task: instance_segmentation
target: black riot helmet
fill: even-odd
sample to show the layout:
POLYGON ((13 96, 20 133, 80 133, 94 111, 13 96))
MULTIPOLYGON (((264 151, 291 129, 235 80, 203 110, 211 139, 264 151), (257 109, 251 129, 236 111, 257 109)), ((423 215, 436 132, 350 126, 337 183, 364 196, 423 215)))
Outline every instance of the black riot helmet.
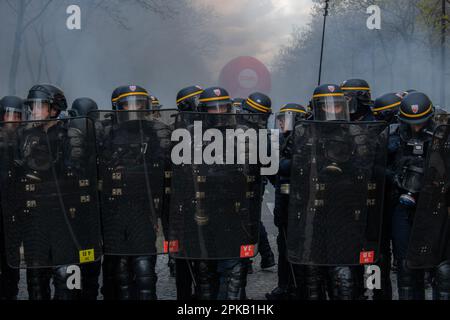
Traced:
POLYGON ((26 106, 29 108, 30 115, 32 120, 44 120, 52 118, 57 118, 61 112, 68 109, 67 102, 63 91, 59 88, 53 85, 47 84, 33 86, 29 91, 27 98, 25 101, 26 106), (55 115, 50 113, 55 110, 55 115))
POLYGON ((352 121, 358 120, 366 115, 371 112, 371 106, 372 102, 371 97, 371 90, 369 85, 366 80, 358 79, 352 79, 344 81, 341 85, 341 90, 343 91, 348 102, 349 108, 350 117, 352 121))
POLYGON ((163 107, 162 106, 159 99, 156 96, 152 95, 150 97, 150 104, 151 110, 159 110, 163 107))
POLYGON ((225 89, 218 87, 212 87, 204 90, 200 96, 199 101, 198 111, 202 112, 219 113, 232 113, 232 102, 229 93, 225 89))
POLYGON ((244 98, 240 98, 238 97, 233 99, 233 111, 236 113, 242 113, 243 109, 243 104, 245 100, 244 98))
POLYGON ((372 109, 372 112, 376 119, 380 121, 385 121, 391 124, 391 123, 395 122, 396 118, 398 114, 401 103, 403 99, 402 95, 398 93, 388 93, 383 95, 375 100, 374 105, 372 109))
POLYGON ((271 99, 266 95, 262 93, 258 92, 256 92, 249 95, 249 96, 242 104, 242 108, 243 112, 252 113, 266 113, 270 114, 272 111, 271 107, 272 105, 271 99))
POLYGON ((147 91, 143 88, 139 86, 133 85, 127 86, 122 86, 115 89, 112 95, 111 102, 112 100, 112 109, 115 111, 125 111, 150 110, 150 96, 147 91))
POLYGON ((197 111, 197 107, 199 103, 199 98, 200 96, 203 92, 204 91, 202 87, 198 86, 189 86, 191 87, 187 87, 180 90, 177 95, 176 100, 177 107, 179 111, 192 112, 193 112, 197 111))
POLYGON ((414 89, 410 89, 408 90, 399 92, 399 94, 403 97, 401 98, 405 98, 408 94, 416 92, 418 92, 418 91, 414 89))
POLYGON ((286 133, 294 130, 295 124, 302 120, 305 120, 308 116, 308 112, 306 108, 302 105, 293 103, 290 103, 285 105, 281 108, 279 113, 276 114, 276 128, 281 130, 282 133, 286 133))
POLYGON ((4 96, 0 101, 0 122, 6 122, 23 121, 27 119, 27 114, 23 99, 15 96, 4 96))
POLYGON ((434 113, 434 108, 432 102, 426 94, 419 92, 413 92, 405 96, 400 106, 400 112, 398 117, 401 122, 412 125, 418 125, 426 123, 433 117, 434 113))
POLYGON ((70 113, 71 116, 81 116, 79 117, 87 116, 89 112, 92 112, 98 110, 98 106, 96 102, 93 100, 89 98, 83 97, 84 98, 79 98, 74 101, 71 108, 70 113))
POLYGON ((311 106, 313 110, 314 120, 319 121, 349 121, 350 119, 348 104, 343 92, 338 85, 332 84, 327 84, 319 86, 315 89, 314 94, 311 101, 311 106))

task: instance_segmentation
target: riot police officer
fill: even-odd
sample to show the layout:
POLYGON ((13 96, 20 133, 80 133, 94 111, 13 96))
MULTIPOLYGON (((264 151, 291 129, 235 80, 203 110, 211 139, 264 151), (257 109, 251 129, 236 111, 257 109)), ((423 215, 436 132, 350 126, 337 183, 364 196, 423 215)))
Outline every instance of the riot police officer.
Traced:
POLYGON ((397 122, 397 117, 400 107, 401 103, 403 99, 402 95, 398 93, 388 93, 383 95, 376 99, 372 108, 372 112, 376 120, 381 121, 385 121, 389 123, 389 124, 393 124, 397 122))
POLYGON ((243 104, 245 100, 244 98, 240 98, 238 97, 233 99, 233 109, 235 113, 240 113, 242 112, 243 104))
POLYGON ((197 107, 199 103, 199 97, 204 91, 202 87, 196 85, 181 89, 177 94, 176 101, 177 107, 180 112, 197 112, 197 107))
MULTIPOLYGON (((135 300, 153 300, 157 298, 156 289, 157 276, 155 270, 157 249, 156 244, 159 230, 157 212, 165 206, 161 197, 149 200, 157 194, 162 196, 164 185, 151 185, 152 181, 148 181, 150 170, 157 167, 159 176, 164 177, 164 168, 160 165, 156 166, 147 164, 151 157, 166 157, 165 153, 161 150, 154 152, 146 152, 153 146, 160 146, 167 149, 170 145, 170 131, 165 124, 154 118, 148 119, 150 114, 141 111, 150 110, 151 99, 147 91, 139 86, 130 85, 118 87, 113 93, 111 98, 113 111, 117 111, 111 117, 109 121, 104 121, 96 124, 100 146, 100 165, 103 183, 102 196, 104 223, 108 223, 108 230, 104 226, 104 232, 108 232, 108 246, 103 264, 104 284, 102 291, 106 299, 135 300), (115 183, 120 183, 122 187, 133 188, 130 184, 143 184, 146 190, 133 190, 138 193, 133 195, 131 190, 125 197, 117 197, 115 183), (119 180, 110 176, 111 172, 109 168, 114 171, 113 176, 121 176, 119 180), (141 168, 146 172, 142 175, 135 175, 141 168), (119 235, 120 239, 116 239, 115 232, 122 230, 119 235), (116 198, 120 205, 113 203, 116 198), (136 252, 133 256, 128 250, 136 252), (141 247, 145 238, 145 247, 141 247), (135 207, 129 212, 125 210, 135 207), (129 181, 124 179, 139 179, 129 181)), ((155 181, 164 181, 159 179, 154 176, 155 181)))
MULTIPOLYGON (((49 138, 50 143, 61 143, 63 149, 68 148, 62 158, 58 156, 59 162, 63 161, 65 165, 75 162, 81 153, 74 151, 80 149, 80 141, 74 137, 69 137, 68 130, 60 121, 48 121, 41 123, 37 122, 34 126, 22 128, 19 133, 19 145, 21 157, 25 157, 27 163, 35 164, 36 168, 29 168, 36 171, 28 174, 38 181, 40 181, 39 172, 43 170, 45 176, 45 165, 39 166, 43 159, 29 159, 26 157, 34 157, 34 153, 30 150, 38 146, 28 144, 34 141, 33 137, 41 135, 43 130, 49 138)), ((52 269, 41 268, 39 269, 27 269, 27 279, 29 298, 31 300, 50 300, 50 279, 53 275, 53 282, 55 289, 54 300, 70 300, 77 299, 79 294, 78 290, 70 290, 67 286, 67 280, 70 275, 67 271, 68 266, 59 266, 52 269)), ((29 107, 30 119, 36 121, 57 119, 61 112, 67 110, 67 102, 62 90, 52 85, 45 84, 33 86, 29 92, 25 104, 29 107)), ((50 150, 59 150, 58 146, 54 146, 50 150)), ((39 147, 47 150, 47 145, 39 147)), ((63 162, 57 165, 63 166, 63 162)))
POLYGON ((373 103, 371 97, 371 89, 367 81, 360 79, 351 79, 344 81, 341 85, 341 89, 344 93, 349 105, 350 119, 352 121, 374 121, 374 118, 371 109, 373 103))
POLYGON ((90 98, 84 97, 82 98, 78 98, 73 102, 70 111, 69 109, 69 114, 73 117, 79 117, 88 116, 89 113, 98 110, 98 106, 96 102, 92 99, 90 98))
MULTIPOLYGON (((247 279, 248 263, 245 259, 224 259, 215 261, 209 260, 196 260, 197 294, 197 298, 201 300, 234 300, 245 299, 245 288, 247 279)), ((204 90, 200 97, 199 102, 198 111, 210 114, 224 114, 232 112, 232 102, 228 93, 225 89, 217 87, 213 87, 204 90)), ((219 128, 227 124, 231 120, 220 116, 211 120, 210 123, 214 128, 219 128)))
MULTIPOLYGON (((80 298, 83 300, 96 300, 98 295, 99 283, 99 279, 101 271, 101 260, 90 264, 81 266, 81 276, 82 286, 80 298)), ((71 117, 87 117, 92 112, 98 110, 98 106, 96 102, 92 99, 87 97, 78 98, 73 101, 71 108, 68 112, 71 117)))
MULTIPOLYGON (((430 149, 435 124, 433 120, 434 110, 433 104, 426 94, 418 92, 412 92, 405 96, 401 104, 399 116, 400 126, 393 137, 390 137, 393 143, 395 138, 398 143, 392 145, 397 145, 394 159, 390 164, 388 177, 393 185, 394 189, 391 200, 394 205, 392 217, 392 231, 393 253, 398 265, 398 274, 397 278, 398 294, 400 300, 424 300, 425 296, 424 285, 424 269, 411 269, 408 265, 407 261, 409 242, 417 204, 422 185, 427 153, 430 149)), ((437 286, 438 298, 449 299, 449 282, 450 270, 448 262, 443 262, 437 269, 437 278, 441 280, 437 286)))
MULTIPOLYGON (((186 259, 176 259, 169 256, 169 265, 171 273, 175 276, 176 280, 177 294, 177 300, 191 300, 193 297, 192 291, 193 279, 193 271, 194 265, 193 261, 186 259), (174 263, 170 262, 174 261, 174 263)), ((197 85, 182 88, 177 94, 176 99, 177 109, 181 112, 196 112, 200 95, 204 92, 203 88, 197 85)))
MULTIPOLYGON (((271 114, 272 110, 271 108, 272 104, 271 99, 266 95, 262 93, 256 92, 249 95, 249 97, 242 102, 242 113, 269 114, 271 114)), ((261 261, 260 265, 262 269, 267 269, 275 266, 275 258, 269 243, 266 228, 261 220, 260 227, 259 252, 261 256, 261 261)), ((267 184, 267 180, 264 178, 264 184, 267 184)))
MULTIPOLYGON (((374 290, 374 300, 392 300, 392 286, 390 277, 391 267, 391 258, 392 254, 391 245, 391 232, 392 212, 394 205, 391 201, 392 185, 390 180, 388 179, 385 185, 385 196, 382 229, 381 253, 378 265, 379 265, 381 272, 381 281, 382 279, 381 289, 374 290)), ((404 95, 400 93, 387 93, 376 99, 373 106, 372 111, 377 121, 384 121, 389 124, 390 138, 388 144, 388 157, 393 157, 397 148, 398 139, 395 136, 399 126, 397 118, 404 95)), ((392 160, 388 158, 388 162, 392 160)))
POLYGON ((295 294, 295 289, 296 279, 293 279, 293 269, 297 266, 292 266, 288 261, 287 256, 286 237, 288 208, 289 202, 289 192, 291 161, 291 154, 290 145, 292 142, 290 138, 295 126, 295 124, 305 119, 308 115, 306 108, 299 104, 290 103, 283 106, 280 111, 276 116, 276 126, 280 131, 280 167, 274 184, 275 190, 274 224, 278 229, 277 241, 278 253, 278 285, 271 292, 266 294, 267 300, 282 300, 290 298, 290 294, 295 294))
MULTIPOLYGON (((314 300, 322 300, 326 298, 325 288, 328 288, 328 295, 331 300, 354 300, 359 297, 358 288, 358 274, 354 268, 346 266, 340 266, 325 268, 314 266, 307 266, 304 271, 304 283, 306 291, 306 298, 314 300)), ((344 96, 345 91, 335 84, 326 84, 316 88, 311 101, 314 121, 322 121, 326 122, 333 121, 342 121, 346 122, 350 121, 350 112, 347 100, 349 99, 344 96)), ((357 111, 355 105, 355 114, 357 111)))
POLYGON ((150 97, 151 102, 150 107, 150 109, 156 111, 156 110, 160 110, 162 107, 162 106, 159 99, 156 96, 152 95, 150 97))
MULTIPOLYGON (((4 124, 1 124, 1 122, 18 122, 27 120, 26 113, 23 99, 13 96, 6 96, 0 100, 0 143, 1 153, 9 146, 2 145, 6 142, 3 135, 12 135, 19 124, 8 123, 8 125, 4 124)), ((20 277, 19 269, 10 267, 7 261, 5 252, 6 248, 4 244, 3 225, 3 217, 1 213, 2 210, 0 206, 0 264, 1 262, 0 271, 0 300, 16 300, 19 290, 18 285, 20 277)), ((11 137, 7 139, 10 140, 11 137)))

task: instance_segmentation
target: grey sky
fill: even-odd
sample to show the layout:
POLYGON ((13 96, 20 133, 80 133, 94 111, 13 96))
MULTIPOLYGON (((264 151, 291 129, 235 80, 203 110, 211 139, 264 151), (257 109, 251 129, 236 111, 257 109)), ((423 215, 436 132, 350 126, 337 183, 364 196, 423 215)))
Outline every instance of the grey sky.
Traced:
POLYGON ((269 65, 281 46, 288 43, 290 34, 294 26, 305 26, 310 20, 310 12, 312 5, 312 0, 199 0, 193 0, 196 4, 209 6, 215 17, 209 27, 219 40, 218 52, 209 62, 209 66, 214 73, 218 73, 225 63, 238 56, 249 55, 257 58, 269 65))

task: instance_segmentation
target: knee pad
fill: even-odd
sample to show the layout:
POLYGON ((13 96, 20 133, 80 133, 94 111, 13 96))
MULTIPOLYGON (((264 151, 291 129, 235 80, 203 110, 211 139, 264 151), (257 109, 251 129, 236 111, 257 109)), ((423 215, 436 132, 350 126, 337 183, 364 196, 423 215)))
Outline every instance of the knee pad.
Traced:
POLYGON ((435 299, 440 300, 450 300, 450 261, 445 261, 439 265, 436 269, 435 274, 434 286, 435 294, 435 299))
POLYGON ((242 260, 234 266, 227 274, 227 298, 230 300, 239 300, 242 295, 242 291, 245 290, 247 277, 247 262, 242 260))
POLYGON ((355 270, 351 267, 331 267, 331 287, 332 292, 331 293, 333 300, 354 300, 358 298, 358 287, 356 281, 356 274, 355 270))

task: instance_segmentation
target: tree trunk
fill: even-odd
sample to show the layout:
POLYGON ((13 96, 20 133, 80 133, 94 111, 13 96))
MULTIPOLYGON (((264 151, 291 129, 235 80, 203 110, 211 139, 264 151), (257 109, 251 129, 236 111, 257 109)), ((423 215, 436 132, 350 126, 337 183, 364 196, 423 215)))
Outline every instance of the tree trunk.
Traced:
POLYGON ((26 8, 25 0, 20 0, 17 16, 17 22, 14 43, 12 56, 9 77, 9 95, 16 95, 16 83, 18 68, 20 60, 21 47, 23 36, 23 27, 24 19, 26 8))

